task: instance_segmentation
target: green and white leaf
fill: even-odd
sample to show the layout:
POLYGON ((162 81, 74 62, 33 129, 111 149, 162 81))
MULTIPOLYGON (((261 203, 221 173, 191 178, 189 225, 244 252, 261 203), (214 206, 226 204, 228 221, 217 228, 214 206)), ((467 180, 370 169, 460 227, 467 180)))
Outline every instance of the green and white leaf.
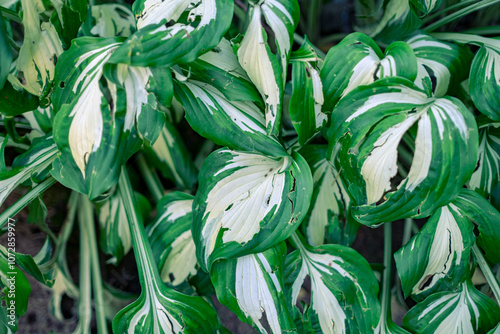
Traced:
POLYGON ((330 334, 351 333, 369 333, 374 331, 379 320, 380 312, 380 306, 377 296, 379 290, 377 281, 368 263, 365 259, 354 250, 344 246, 331 244, 312 248, 303 245, 300 239, 296 236, 292 239, 299 249, 287 255, 285 269, 286 286, 288 291, 288 303, 297 315, 302 317, 303 327, 311 329, 306 332, 330 334), (311 283, 311 289, 310 304, 304 308, 304 312, 301 316, 296 306, 299 292, 307 276, 309 276, 311 283))
POLYGON ((281 242, 290 236, 307 213, 312 191, 312 182, 310 170, 305 161, 298 153, 280 158, 273 158, 258 154, 233 151, 224 148, 214 152, 206 159, 199 176, 200 184, 193 205, 194 216, 193 221, 193 238, 196 244, 198 261, 203 269, 208 272, 213 262, 220 258, 228 259, 263 251, 281 242))
POLYGON ((497 186, 500 182, 500 124, 493 124, 490 126, 486 126, 479 129, 479 149, 478 153, 477 166, 468 183, 469 188, 479 193, 484 196, 489 196, 496 185, 497 186))
POLYGON ((108 3, 109 4, 93 5, 91 8, 91 15, 96 24, 91 28, 90 33, 95 36, 108 38, 117 36, 124 37, 129 37, 135 30, 136 25, 134 15, 130 9, 124 5, 108 3))
POLYGON ((34 95, 41 96, 50 86, 55 74, 55 68, 57 59, 63 51, 62 44, 56 31, 53 25, 47 22, 40 23, 40 13, 44 11, 44 7, 41 0, 21 0, 23 11, 24 40, 17 61, 17 70, 23 74, 23 85, 28 92, 34 95))
MULTIPOLYGON (((334 150, 339 139, 342 147, 338 157, 346 182, 350 184, 348 190, 357 205, 352 208, 352 214, 360 222, 369 225, 410 217, 426 217, 433 213, 435 209, 448 203, 456 197, 462 187, 472 174, 475 168, 478 143, 477 125, 471 113, 460 100, 448 96, 441 98, 430 98, 407 80, 399 78, 387 78, 368 86, 358 88, 341 100, 335 109, 335 120, 328 131, 330 153, 334 150), (416 127, 415 146, 413 161, 408 174, 399 184, 393 184, 393 179, 398 173, 398 147, 402 138, 412 127, 416 127)), ((408 132, 413 136, 415 131, 408 132)))
POLYGON ((429 334, 434 333, 458 333, 462 334, 486 332, 494 327, 500 320, 500 309, 490 298, 482 294, 474 287, 470 281, 462 283, 460 290, 453 292, 441 292, 432 295, 412 308, 406 315, 403 321, 403 327, 415 333, 429 334))
POLYGON ((191 231, 193 216, 192 210, 193 196, 179 192, 174 192, 165 196, 158 202, 157 209, 157 217, 154 223, 148 226, 146 231, 160 274, 162 281, 173 286, 177 286, 187 280, 188 277, 196 275, 198 269, 197 265, 196 250, 191 231))
POLYGON ((480 235, 477 238, 477 244, 485 251, 487 259, 493 263, 500 263, 500 254, 498 251, 498 246, 500 243, 500 227, 498 223, 500 220, 500 212, 484 198, 474 191, 467 189, 462 189, 458 197, 453 202, 461 213, 471 221, 476 224, 480 235))
POLYGON ((297 333, 293 320, 290 315, 286 304, 284 284, 282 278, 286 248, 285 243, 280 244, 261 253, 252 254, 228 260, 221 260, 214 263, 211 272, 211 278, 216 290, 218 300, 238 316, 240 320, 250 324, 260 333, 268 333, 265 326, 264 313, 271 333, 297 333))
POLYGON ((443 97, 447 93, 449 88, 460 83, 468 77, 468 72, 472 58, 472 54, 467 46, 460 46, 452 43, 441 41, 419 31, 406 40, 417 56, 418 72, 415 82, 416 86, 432 95, 436 97, 443 97))
POLYGON ((321 70, 321 79, 323 83, 324 101, 323 112, 331 112, 340 99, 357 87, 370 84, 379 79, 392 76, 396 76, 405 77, 411 80, 415 79, 417 75, 417 62, 414 53, 408 44, 404 42, 395 42, 388 46, 384 55, 376 43, 369 37, 361 33, 352 33, 346 37, 338 44, 330 49, 325 59, 324 65, 321 70))
POLYGON ((308 163, 311 169, 313 180, 313 191, 311 203, 308 214, 301 225, 309 245, 314 246, 319 246, 327 243, 342 244, 347 246, 351 244, 355 237, 359 224, 352 217, 350 213, 351 199, 341 178, 337 170, 327 159, 327 146, 310 145, 304 147, 301 152, 308 163))
POLYGON ((192 189, 197 182, 198 171, 194 165, 190 154, 182 138, 173 124, 166 120, 164 123, 163 128, 158 138, 151 147, 145 150, 149 158, 159 170, 163 176, 173 181, 180 189, 192 189))
POLYGON ((192 80, 183 81, 175 80, 175 94, 186 110, 186 118, 193 129, 203 136, 210 139, 219 145, 225 145, 232 149, 243 150, 251 152, 260 152, 272 156, 286 156, 286 152, 275 136, 267 136, 265 120, 261 110, 253 102, 243 101, 230 101, 218 90, 209 84, 192 80))
POLYGON ((172 1, 152 0, 140 0, 134 2, 132 9, 136 16, 138 31, 132 34, 124 44, 115 52, 110 60, 111 63, 123 63, 134 66, 158 66, 168 67, 180 63, 188 63, 193 61, 202 54, 217 46, 230 25, 233 13, 233 1, 227 0, 176 0, 172 1))
POLYGON ((442 0, 411 0, 411 3, 417 8, 425 15, 427 15, 439 8, 442 2, 442 0))
POLYGON ((47 136, 34 141, 30 149, 15 159, 12 170, 0 172, 0 204, 2 204, 10 193, 21 184, 29 180, 33 182, 41 182, 45 178, 50 167, 58 152, 57 147, 54 142, 52 136, 47 136))
POLYGON ((471 248, 475 240, 472 223, 460 213, 455 205, 452 204, 439 208, 429 219, 421 230, 404 246, 394 254, 398 273, 400 277, 403 291, 406 298, 410 295, 416 300, 421 301, 431 294, 442 291, 454 291, 469 275, 469 265, 471 248))

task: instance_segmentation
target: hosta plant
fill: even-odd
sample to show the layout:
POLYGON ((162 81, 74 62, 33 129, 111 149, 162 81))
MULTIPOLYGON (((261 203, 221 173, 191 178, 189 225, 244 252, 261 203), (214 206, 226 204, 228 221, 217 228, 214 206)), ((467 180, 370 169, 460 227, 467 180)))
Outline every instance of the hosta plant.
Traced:
POLYGON ((500 317, 500 250, 500 43, 498 26, 485 26, 498 19, 498 0, 465 1, 375 0, 353 2, 355 13, 346 30, 354 32, 321 39, 320 14, 329 1, 267 0, 137 0, 133 1, 59 0, 0 0, 0 204, 0 224, 8 242, 0 247, 1 333, 17 332, 27 310, 31 287, 26 274, 51 289, 50 311, 63 321, 62 296, 74 298, 78 324, 74 333, 228 333, 220 318, 221 304, 260 333, 498 333, 500 317), (32 255, 15 251, 15 222, 25 225, 23 208, 29 209, 28 219, 48 235, 43 247, 32 255), (107 283, 102 271, 134 259, 140 294, 119 290, 107 283), (57 182, 68 189, 66 220, 57 223, 48 221, 44 195, 57 182), (383 228, 383 264, 370 263, 352 246, 359 234, 370 235, 383 228), (392 225, 404 225, 401 246, 392 247, 392 225), (72 275, 68 253, 78 252, 78 277, 72 275), (455 23, 464 16, 471 22, 468 31, 455 23), (70 238, 73 229, 80 240, 75 245, 70 238), (391 311, 391 305, 400 309, 398 318, 391 311))

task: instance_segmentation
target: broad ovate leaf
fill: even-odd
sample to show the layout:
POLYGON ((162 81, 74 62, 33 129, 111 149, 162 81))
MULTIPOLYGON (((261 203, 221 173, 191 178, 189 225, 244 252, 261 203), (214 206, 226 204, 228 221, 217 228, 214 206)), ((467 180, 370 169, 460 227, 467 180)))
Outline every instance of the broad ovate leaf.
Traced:
POLYGON ((286 257, 285 276, 289 306, 301 320, 303 327, 311 329, 306 332, 330 334, 355 333, 369 333, 374 331, 379 320, 380 312, 380 305, 377 298, 378 290, 378 283, 367 261, 353 249, 339 245, 325 245, 314 248, 307 247, 302 244, 298 237, 294 237, 294 242, 299 248, 286 257), (304 307, 304 314, 300 314, 296 306, 300 290, 307 276, 310 278, 311 286, 310 304, 304 307))
POLYGON ((19 52, 19 57, 17 61, 17 71, 22 72, 23 78, 22 83, 27 91, 32 94, 39 96, 49 88, 54 77, 57 59, 63 51, 62 44, 56 31, 53 25, 47 22, 40 23, 40 13, 45 11, 41 0, 22 0, 24 35, 23 44, 19 52))
POLYGON ((469 188, 479 193, 484 196, 489 196, 494 188, 500 183, 500 124, 496 123, 489 126, 487 125, 479 129, 479 148, 478 153, 477 166, 468 183, 469 188))
POLYGON ((465 46, 461 46, 436 39, 422 32, 418 32, 410 37, 406 41, 413 50, 417 58, 418 72, 415 82, 416 86, 432 95, 436 97, 443 97, 447 92, 450 87, 455 86, 467 78, 472 56, 469 48, 465 46))
POLYGON ((157 209, 157 217, 153 223, 149 225, 146 231, 160 274, 162 281, 173 286, 178 286, 189 278, 197 273, 197 265, 196 250, 191 231, 193 216, 192 210, 193 196, 179 192, 174 192, 165 196, 158 202, 157 209))
POLYGON ((479 233, 477 240, 478 245, 485 251, 487 259, 493 263, 500 263, 500 254, 498 251, 498 246, 500 243, 500 227, 498 223, 500 220, 500 212, 489 202, 476 192, 469 189, 462 189, 458 197, 452 202, 456 206, 461 214, 477 225, 479 233))
POLYGON ((352 209, 353 216, 364 224, 370 225, 410 217, 427 217, 439 207, 447 204, 457 196, 461 188, 473 173, 476 162, 478 143, 477 125, 471 113, 460 100, 448 96, 441 98, 429 97, 408 81, 400 78, 387 78, 368 86, 358 88, 342 99, 334 110, 335 118, 329 130, 329 148, 332 152, 340 139, 342 146, 339 156, 339 163, 356 205, 352 209), (411 135, 415 142, 415 151, 409 173, 397 185, 393 179, 398 173, 398 147, 405 132, 411 135))
POLYGON ((264 114, 254 103, 247 101, 230 101, 216 88, 209 84, 189 79, 185 81, 175 80, 175 94, 186 110, 186 118, 193 129, 203 136, 212 140, 217 144, 227 146, 232 149, 263 153, 272 156, 286 156, 286 152, 275 136, 267 136, 264 114))
POLYGON ((477 290, 470 281, 462 283, 458 291, 450 292, 441 292, 432 295, 412 308, 405 316, 403 322, 403 327, 415 333, 421 334, 436 333, 456 333, 460 334, 477 333, 483 333, 494 327, 500 320, 500 309, 491 299, 477 290))
POLYGON ((211 279, 216 290, 218 300, 232 311, 243 321, 252 325, 261 333, 268 333, 264 325, 266 320, 272 333, 296 333, 295 326, 289 313, 285 298, 285 291, 282 277, 286 247, 283 243, 261 253, 251 254, 228 260, 221 260, 214 263, 211 272, 211 279))
POLYGON ((214 261, 220 258, 228 259, 263 251, 279 243, 289 237, 297 227, 307 212, 312 190, 311 172, 304 159, 297 153, 279 158, 268 157, 260 154, 234 151, 225 148, 213 152, 205 161, 199 176, 200 184, 193 205, 194 216, 193 221, 193 238, 196 244, 198 261, 204 270, 208 271, 214 261))
POLYGON ((134 15, 129 8, 123 5, 108 3, 109 4, 93 5, 91 8, 91 16, 95 23, 90 30, 91 34, 98 37, 104 37, 108 38, 117 36, 124 37, 129 37, 135 30, 136 25, 134 15))
POLYGON ((324 100, 323 111, 327 112, 331 112, 340 99, 357 87, 370 84, 379 79, 392 76, 399 76, 414 80, 417 74, 417 63, 415 55, 409 45, 404 42, 395 42, 388 46, 384 55, 378 46, 371 38, 364 34, 360 33, 352 33, 346 37, 338 44, 330 49, 325 59, 324 65, 321 70, 321 79, 323 83, 324 100), (343 58, 343 62, 338 60, 343 58))
POLYGON ((115 52, 110 60, 113 63, 123 63, 134 66, 159 66, 168 67, 180 63, 189 63, 218 44, 229 27, 233 13, 233 1, 225 0, 176 0, 172 1, 154 0, 139 0, 134 2, 133 9, 136 16, 138 30, 115 52))
POLYGON ((305 147, 300 151, 310 166, 314 183, 311 204, 308 214, 302 223, 302 229, 309 245, 318 246, 328 243, 350 245, 354 239, 359 225, 352 217, 350 213, 351 200, 342 179, 339 174, 338 170, 331 164, 327 158, 327 145, 310 145, 305 147))
POLYGON ((395 257, 396 264, 405 297, 410 295, 419 302, 431 294, 440 291, 454 291, 460 283, 464 282, 469 273, 469 266, 471 247, 475 240, 472 223, 460 213, 455 205, 451 204, 440 208, 432 215, 421 230, 404 246, 396 252, 395 257))

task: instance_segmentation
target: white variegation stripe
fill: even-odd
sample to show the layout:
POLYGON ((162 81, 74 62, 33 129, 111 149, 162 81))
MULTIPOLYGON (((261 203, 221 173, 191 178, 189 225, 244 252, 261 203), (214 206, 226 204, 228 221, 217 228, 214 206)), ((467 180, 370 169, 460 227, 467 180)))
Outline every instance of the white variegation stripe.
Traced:
MULTIPOLYGON (((429 172, 432 156, 432 128, 430 119, 427 113, 423 113, 418 123, 418 128, 415 143, 415 151, 413 160, 407 178, 408 181, 405 188, 409 191, 413 191, 427 176, 429 172)), ((402 185, 405 181, 404 179, 398 187, 402 185)))
POLYGON ((137 20, 137 26, 139 30, 148 25, 160 23, 164 18, 168 22, 173 21, 177 21, 182 14, 188 7, 191 4, 197 5, 201 0, 171 0, 167 1, 161 0, 146 0, 144 3, 144 8, 142 12, 138 15, 137 20))
POLYGON ((197 271, 196 268, 197 261, 196 254, 196 248, 192 237, 191 230, 187 230, 174 240, 174 241, 171 245, 172 249, 166 259, 161 273, 161 277, 164 282, 170 282, 172 285, 177 286, 183 282, 191 275, 195 275, 197 271), (174 279, 173 281, 169 280, 171 275, 173 275, 174 279))
POLYGON ((315 68, 308 63, 306 63, 307 68, 308 68, 311 75, 313 90, 313 96, 315 104, 314 107, 315 111, 316 129, 318 129, 323 126, 324 122, 326 122, 328 118, 327 115, 321 112, 321 108, 324 103, 323 87, 319 73, 315 68))
POLYGON ((407 42, 410 46, 416 52, 418 57, 419 48, 425 48, 429 47, 440 48, 445 49, 451 51, 453 50, 451 46, 443 42, 426 35, 420 34, 414 36, 407 40, 407 42))
MULTIPOLYGON (((418 294, 431 288, 436 284, 438 280, 445 277, 453 265, 459 265, 462 258, 462 253, 465 249, 462 233, 453 215, 448 206, 441 208, 440 216, 437 224, 428 258, 428 263, 422 276, 412 289, 412 294, 418 294), (427 286, 423 287, 424 283, 427 286), (431 279, 430 283, 427 282, 431 279)), ((457 212, 452 208, 453 211, 457 212)))
POLYGON ((225 244, 231 241, 242 243, 249 242, 260 229, 260 223, 266 215, 277 210, 281 206, 286 173, 280 173, 281 169, 288 168, 289 162, 287 158, 276 160, 259 155, 227 151, 220 151, 220 153, 231 153, 232 159, 228 161, 226 166, 217 172, 214 176, 231 169, 232 174, 226 176, 222 179, 212 188, 207 197, 206 213, 204 218, 205 222, 202 232, 205 248, 205 260, 208 264, 208 258, 214 249, 216 240, 221 228, 226 229, 223 233, 222 240, 225 244))
POLYGON ((165 220, 172 222, 192 212, 192 207, 193 199, 188 199, 186 200, 177 200, 169 204, 166 209, 153 225, 148 234, 148 237, 151 237, 158 225, 165 220))
POLYGON ((374 82, 374 74, 379 64, 380 59, 376 53, 373 49, 369 47, 365 47, 364 49, 366 56, 359 61, 352 70, 352 74, 351 75, 347 86, 342 93, 341 97, 343 97, 348 93, 354 89, 362 85, 366 85, 374 82))
POLYGON ((246 73, 239 63, 230 43, 227 39, 223 38, 216 48, 212 49, 211 51, 201 55, 198 59, 208 63, 231 74, 232 75, 243 78, 248 79, 248 77, 246 73))
POLYGON ((261 24, 261 10, 260 6, 253 7, 252 17, 243 39, 237 53, 239 62, 259 91, 265 100, 266 106, 266 128, 269 129, 273 127, 276 119, 278 110, 280 103, 280 89, 276 81, 278 76, 274 73, 274 69, 268 54, 261 24))
POLYGON ((369 36, 375 36, 381 32, 386 28, 404 21, 411 11, 409 4, 409 0, 399 0, 397 1, 389 1, 387 6, 384 11, 384 15, 375 28, 369 31, 369 36))
POLYGON ((430 110, 437 120, 441 139, 443 139, 443 135, 444 127, 441 123, 449 122, 455 126, 459 131, 462 137, 466 142, 468 139, 469 133, 467 125, 463 114, 458 111, 458 106, 451 101, 447 99, 438 99, 431 105, 430 110))
POLYGON ((428 59, 422 58, 417 58, 417 78, 415 79, 415 83, 418 88, 424 89, 424 85, 423 82, 425 78, 430 77, 430 73, 428 71, 425 66, 429 67, 434 72, 433 74, 436 80, 436 87, 434 87, 434 96, 438 97, 442 97, 447 93, 448 87, 450 83, 451 78, 451 74, 448 68, 444 65, 436 61, 428 59))
POLYGON ((500 138, 490 135, 486 131, 482 135, 478 151, 478 165, 475 172, 473 173, 469 182, 469 187, 474 190, 480 188, 484 185, 486 192, 490 195, 494 182, 493 178, 495 174, 498 177, 500 173, 500 155, 490 144, 489 139, 500 146, 500 138), (491 154, 491 157, 487 156, 491 154))
POLYGON ((269 275, 276 275, 271 272, 269 264, 262 254, 253 254, 238 258, 236 267, 235 278, 235 289, 237 302, 239 307, 248 318, 249 316, 262 333, 268 333, 261 322, 263 312, 266 312, 266 317, 271 329, 272 333, 281 333, 281 327, 279 323, 279 315, 273 297, 273 293, 270 289, 265 279, 262 265, 269 275), (259 259, 262 264, 259 263, 259 259))
POLYGON ((486 47, 486 52, 487 56, 485 57, 486 63, 481 65, 485 67, 485 81, 490 80, 494 80, 498 84, 500 84, 500 50, 493 49, 489 47, 486 47), (493 79, 490 77, 493 73, 493 79))
POLYGON ((386 191, 391 190, 391 179, 396 175, 398 170, 397 163, 397 158, 398 154, 397 149, 403 136, 410 127, 417 121, 422 112, 410 115, 402 122, 391 127, 384 132, 380 136, 373 145, 374 149, 370 153, 370 154, 363 163, 361 170, 361 174, 364 179, 366 184, 367 204, 373 204, 380 200, 386 191))
POLYGON ((393 76, 397 76, 397 69, 396 65, 397 65, 395 60, 393 56, 387 56, 380 61, 378 70, 375 74, 376 79, 377 78, 381 78, 393 76))
POLYGON ((172 156, 171 151, 175 146, 175 140, 170 133, 165 125, 162 129, 162 131, 153 145, 152 144, 152 149, 155 153, 159 160, 163 162, 168 166, 171 173, 173 177, 178 184, 183 184, 182 178, 177 171, 177 166, 172 156))

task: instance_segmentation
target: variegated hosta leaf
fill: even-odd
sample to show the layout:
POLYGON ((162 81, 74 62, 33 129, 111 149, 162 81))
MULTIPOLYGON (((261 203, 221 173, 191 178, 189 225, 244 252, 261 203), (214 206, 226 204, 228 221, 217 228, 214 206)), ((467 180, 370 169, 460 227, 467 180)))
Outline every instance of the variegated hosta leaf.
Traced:
POLYGON ((29 93, 39 96, 48 89, 54 77, 57 59, 63 51, 62 44, 56 31, 53 25, 47 22, 41 23, 39 14, 45 10, 42 0, 21 0, 23 12, 24 40, 21 48, 19 52, 19 57, 17 61, 17 70, 23 74, 24 80, 22 81, 25 88, 29 93))
POLYGON ((216 333, 219 327, 219 322, 216 313, 206 301, 200 297, 188 296, 175 291, 167 287, 161 280, 152 251, 145 233, 138 205, 134 198, 129 179, 125 167, 123 167, 119 182, 119 189, 128 219, 139 276, 142 291, 138 299, 118 312, 113 320, 113 333, 167 333, 171 334, 186 333, 216 333))
POLYGON ((264 312, 271 333, 297 333, 292 319, 289 313, 285 298, 285 291, 282 276, 286 251, 286 244, 282 243, 261 253, 251 254, 228 260, 215 261, 211 271, 211 279, 216 290, 218 300, 236 314, 241 320, 250 324, 261 333, 269 333, 264 326, 264 312))
POLYGON ((379 79, 392 76, 399 76, 414 80, 417 75, 417 63, 415 55, 409 46, 404 42, 396 42, 388 46, 384 55, 376 43, 369 37, 361 33, 352 33, 345 38, 328 52, 321 73, 321 77, 323 84, 324 100, 323 111, 330 112, 341 98, 357 87, 370 84, 379 79))
POLYGON ((427 15, 439 8, 442 2, 442 0, 411 0, 411 3, 417 8, 421 11, 422 11, 424 15, 427 15))
POLYGON ((157 217, 154 223, 149 225, 146 231, 153 253, 154 257, 159 269, 161 278, 163 282, 176 286, 184 282, 191 276, 196 275, 197 271, 197 262, 195 245, 192 237, 191 228, 193 217, 192 210, 193 196, 179 192, 174 192, 165 196, 158 202, 157 209, 157 217))
POLYGON ((477 238, 477 244, 486 252, 485 256, 493 263, 500 263, 500 253, 498 250, 500 243, 500 225, 497 223, 500 222, 500 212, 489 202, 474 191, 467 189, 462 189, 458 197, 453 202, 453 203, 463 215, 476 224, 479 231, 479 235, 477 238))
POLYGON ((0 91, 0 114, 7 116, 17 116, 22 114, 25 112, 35 110, 39 105, 39 99, 37 95, 30 94, 19 81, 15 76, 9 75, 3 87, 0 91))
POLYGON ((417 87, 436 97, 441 97, 446 95, 449 87, 458 84, 467 78, 472 58, 472 54, 469 48, 465 46, 460 46, 452 43, 441 41, 421 32, 418 32, 410 37, 406 41, 413 50, 417 58, 418 70, 418 74, 415 83, 417 87))
POLYGON ((30 149, 15 159, 11 170, 0 172, 0 205, 4 202, 7 196, 19 185, 30 179, 34 182, 41 182, 47 175, 48 171, 58 152, 57 147, 53 140, 52 136, 46 136, 35 140, 34 140, 30 149))
POLYGON ((350 213, 351 200, 344 184, 337 170, 326 158, 327 152, 327 146, 312 145, 303 147, 301 152, 308 163, 311 169, 314 184, 311 204, 308 214, 302 224, 302 229, 306 237, 308 244, 315 246, 319 246, 325 243, 330 243, 350 245, 355 238, 359 223, 354 220, 350 213))
POLYGON ((335 117, 329 132, 330 143, 329 148, 332 152, 339 139, 342 144, 339 161, 343 174, 349 184, 349 191, 357 205, 352 208, 352 214, 358 221, 368 225, 410 217, 425 217, 430 215, 435 209, 448 203, 455 198, 475 168, 478 143, 477 125, 472 115, 459 99, 447 96, 442 98, 430 98, 406 80, 399 78, 389 78, 355 90, 342 99, 334 110, 335 117), (415 151, 409 174, 398 184, 393 184, 393 178, 398 174, 397 150, 403 135, 416 125, 415 151))
POLYGON ((306 277, 309 276, 311 283, 310 305, 304 308, 305 312, 302 316, 303 326, 313 329, 307 332, 328 334, 357 333, 372 333, 379 322, 380 306, 377 296, 379 290, 377 281, 367 261, 353 249, 339 245, 325 245, 314 248, 305 248, 297 238, 293 238, 299 249, 287 255, 285 269, 286 285, 289 292, 287 301, 298 317, 301 315, 296 307, 298 295, 306 277))
POLYGON ((208 272, 213 262, 220 258, 228 259, 263 251, 279 243, 289 237, 301 222, 309 206, 312 189, 312 183, 310 170, 305 161, 298 153, 280 158, 273 158, 257 154, 232 151, 224 148, 213 152, 205 161, 199 176, 200 184, 193 206, 194 215, 193 222, 193 238, 196 244, 198 261, 203 269, 208 272))
POLYGON ((495 121, 500 121, 500 40, 496 39, 488 39, 488 44, 483 44, 474 57, 470 70, 469 89, 472 100, 479 111, 495 121))
POLYGON ((91 28, 90 33, 95 36, 100 37, 106 37, 106 38, 118 36, 123 37, 129 37, 135 30, 136 25, 134 15, 129 8, 123 5, 108 3, 110 4, 93 5, 91 8, 91 14, 94 21, 95 19, 95 25, 91 28))
POLYGON ((483 333, 492 328, 500 321, 500 310, 496 304, 488 297, 479 292, 469 281, 463 283, 458 291, 454 292, 441 292, 432 295, 412 308, 405 316, 403 322, 403 327, 417 334, 448 333, 466 334, 473 333, 483 333))
POLYGON ((52 121, 54 116, 52 104, 49 107, 45 108, 38 107, 38 108, 32 111, 27 112, 23 113, 23 117, 28 121, 32 130, 30 134, 31 138, 37 137, 43 135, 52 131, 52 121))
POLYGON ((396 252, 395 259, 398 272, 401 279, 402 287, 405 297, 411 295, 416 300, 422 300, 431 294, 438 291, 452 291, 468 277, 471 248, 475 240, 472 223, 460 213, 455 205, 451 204, 440 208, 431 216, 422 229, 406 245, 396 252))
POLYGON ((275 134, 278 130, 280 124, 282 105, 281 101, 286 77, 286 71, 292 43, 293 34, 299 20, 299 8, 297 0, 266 0, 254 5, 251 1, 249 11, 249 24, 237 52, 239 62, 259 91, 264 100, 266 108, 266 129, 269 134, 275 134), (262 25, 262 15, 275 35, 275 41, 278 49, 276 57, 272 52, 267 41, 267 34, 262 25))
POLYGON ((175 93, 177 98, 183 105, 186 111, 186 118, 193 129, 201 135, 212 140, 219 145, 224 145, 231 148, 253 152, 260 152, 272 156, 283 156, 288 155, 275 136, 267 136, 264 117, 261 110, 252 102, 244 101, 230 101, 216 88, 209 84, 192 80, 182 81, 175 80, 175 93))
POLYGON ((489 196, 496 185, 497 186, 500 182, 500 125, 499 123, 480 128, 479 133, 479 146, 477 166, 468 183, 469 188, 479 193, 484 196, 489 196))
POLYGON ((139 0, 134 2, 133 9, 136 16, 138 30, 115 52, 110 60, 113 63, 123 63, 135 66, 159 66, 169 67, 178 63, 189 63, 218 44, 230 25, 233 13, 233 1, 227 0, 175 0, 171 1, 155 0, 139 0))
POLYGON ((263 105, 262 100, 258 91, 248 77, 245 71, 240 65, 232 47, 230 43, 227 39, 223 38, 219 44, 213 49, 197 58, 195 61, 185 65, 179 65, 184 70, 183 74, 189 77, 191 80, 200 81, 211 85, 219 91, 230 101, 253 101, 263 105))
POLYGON ((488 334, 500 334, 500 322, 497 326, 492 329, 493 330, 488 331, 488 334))
POLYGON ((410 5, 410 0, 387 0, 389 1, 384 1, 380 9, 383 14, 377 22, 371 26, 363 27, 362 31, 368 34, 375 39, 388 43, 405 38, 407 36, 420 27, 421 21, 413 11, 410 5))
POLYGON ((173 181, 180 189, 192 189, 197 182, 197 178, 198 172, 193 163, 192 157, 186 147, 182 138, 173 124, 165 120, 161 134, 151 147, 146 150, 149 160, 152 161, 162 174, 165 177, 173 181))
POLYGON ((324 101, 323 91, 323 87, 318 69, 314 62, 292 61, 292 86, 293 88, 290 100, 289 109, 290 118, 294 127, 298 134, 299 143, 303 145, 319 131, 327 121, 327 115, 321 112, 324 101))

